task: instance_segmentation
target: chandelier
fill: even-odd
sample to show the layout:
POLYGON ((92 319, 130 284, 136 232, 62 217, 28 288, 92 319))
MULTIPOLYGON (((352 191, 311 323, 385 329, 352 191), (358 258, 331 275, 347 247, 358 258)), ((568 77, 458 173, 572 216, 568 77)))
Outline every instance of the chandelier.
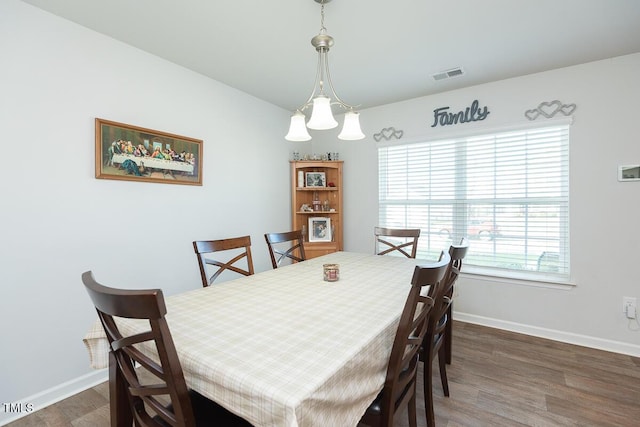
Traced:
POLYGON ((365 137, 361 130, 359 120, 359 113, 353 110, 356 106, 345 103, 339 98, 334 89, 329 70, 328 53, 334 42, 332 37, 328 35, 324 23, 324 5, 332 0, 313 0, 321 5, 321 25, 319 34, 311 39, 311 43, 318 53, 317 71, 313 89, 307 101, 295 111, 291 118, 289 131, 285 139, 291 141, 307 141, 311 139, 307 129, 322 130, 335 128, 338 124, 332 113, 331 106, 336 105, 345 110, 343 129, 337 137, 342 140, 359 140, 365 137), (305 123, 306 118, 303 111, 312 106, 311 118, 305 123))

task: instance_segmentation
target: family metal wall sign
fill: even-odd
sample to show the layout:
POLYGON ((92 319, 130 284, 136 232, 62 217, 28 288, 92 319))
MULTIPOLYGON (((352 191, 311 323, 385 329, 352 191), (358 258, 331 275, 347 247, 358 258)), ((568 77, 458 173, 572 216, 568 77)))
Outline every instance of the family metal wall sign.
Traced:
POLYGON ((448 111, 450 107, 441 107, 433 110, 434 114, 432 127, 441 126, 454 125, 460 123, 464 123, 484 120, 491 113, 486 106, 480 108, 478 100, 474 100, 471 105, 464 110, 454 113, 448 111))

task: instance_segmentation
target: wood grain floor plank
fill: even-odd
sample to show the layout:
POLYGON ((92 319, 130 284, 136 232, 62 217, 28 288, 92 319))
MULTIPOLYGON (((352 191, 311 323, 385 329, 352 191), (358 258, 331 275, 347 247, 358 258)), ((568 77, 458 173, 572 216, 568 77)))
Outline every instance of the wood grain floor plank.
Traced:
POLYGON ((640 391, 635 385, 633 380, 627 380, 627 384, 614 383, 609 380, 601 380, 596 378, 583 375, 566 374, 566 382, 567 386, 592 396, 626 404, 640 406, 640 391))
POLYGON ((548 412, 565 417, 576 421, 581 426, 606 427, 638 427, 640 420, 640 416, 629 411, 620 413, 613 411, 608 411, 606 406, 592 406, 591 402, 575 401, 575 399, 568 399, 555 396, 548 396, 547 402, 548 412))
POLYGON ((577 426, 575 420, 553 413, 547 411, 546 397, 543 405, 530 405, 527 401, 517 398, 516 395, 502 394, 496 394, 481 392, 477 404, 492 413, 498 414, 504 418, 520 423, 527 426, 577 426))
MULTIPOLYGON (((507 383, 503 382, 499 379, 492 379, 482 376, 468 376, 464 377, 465 384, 471 384, 477 390, 475 404, 481 395, 502 395, 509 396, 514 404, 523 404, 529 407, 546 410, 546 396, 545 392, 540 390, 540 387, 536 385, 532 386, 520 383, 507 383)), ((455 390, 456 382, 450 382, 450 389, 455 390)), ((459 400, 457 393, 454 400, 459 400)))
POLYGON ((554 402, 562 410, 562 414, 566 413, 565 405, 572 405, 591 418, 598 419, 605 423, 610 419, 622 414, 622 419, 633 419, 639 422, 635 425, 640 425, 640 401, 625 397, 621 400, 616 396, 608 396, 601 392, 596 388, 588 390, 583 390, 572 387, 556 385, 550 388, 547 398, 547 409, 554 413, 554 409, 549 407, 549 402, 554 402))

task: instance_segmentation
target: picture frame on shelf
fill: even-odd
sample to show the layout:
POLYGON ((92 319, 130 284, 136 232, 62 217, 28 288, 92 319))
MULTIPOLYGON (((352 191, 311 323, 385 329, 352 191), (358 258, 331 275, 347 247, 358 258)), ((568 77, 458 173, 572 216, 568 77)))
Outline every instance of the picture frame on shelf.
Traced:
POLYGON ((309 242, 331 242, 332 240, 331 219, 328 217, 312 217, 308 219, 309 242))
POLYGON ((201 140, 98 118, 95 118, 95 178, 117 180, 151 182, 159 183, 202 186, 202 163, 203 141, 201 140))
POLYGON ((326 187, 326 176, 325 172, 305 172, 305 187, 316 188, 326 187))

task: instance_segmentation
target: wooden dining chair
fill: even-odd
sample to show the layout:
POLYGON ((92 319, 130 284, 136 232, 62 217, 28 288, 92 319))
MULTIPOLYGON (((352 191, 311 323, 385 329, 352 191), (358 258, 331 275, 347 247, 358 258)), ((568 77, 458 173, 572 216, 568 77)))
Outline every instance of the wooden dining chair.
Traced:
POLYGON ((132 425, 148 427, 159 427, 174 426, 181 427, 219 426, 251 427, 250 423, 228 411, 218 404, 187 388, 180 362, 165 317, 167 311, 161 289, 126 290, 107 287, 96 282, 90 270, 82 274, 82 281, 94 305, 110 346, 109 386, 111 399, 119 399, 111 413, 112 425, 132 425), (115 321, 117 317, 148 320, 149 331, 125 337, 115 321), (138 346, 151 343, 158 356, 157 361, 142 353, 138 346))
POLYGON ((304 250, 304 238, 302 230, 295 230, 295 231, 272 233, 266 233, 264 236, 268 247, 272 265, 274 269, 278 268, 283 260, 288 259, 292 260, 294 262, 300 262, 306 260, 306 256, 304 250))
POLYGON ((452 328, 453 324, 452 319, 452 315, 454 291, 454 287, 460 274, 462 267, 462 263, 469 249, 469 242, 464 238, 461 240, 459 245, 451 245, 449 249, 450 260, 450 264, 447 281, 448 285, 448 289, 445 295, 449 300, 448 309, 446 314, 447 318, 445 333, 445 339, 444 343, 446 356, 446 363, 451 365, 452 359, 452 343, 453 335, 452 328))
POLYGON ((446 365, 450 357, 450 350, 446 347, 451 344, 452 325, 451 312, 454 285, 459 275, 462 261, 468 249, 468 245, 463 243, 461 245, 451 246, 447 257, 448 263, 446 274, 439 287, 429 290, 429 295, 434 299, 434 307, 429 316, 427 331, 420 352, 420 359, 423 363, 423 375, 424 397, 428 427, 435 427, 435 415, 433 405, 433 364, 437 356, 443 393, 448 398, 449 392, 446 365))
POLYGON ((203 287, 209 286, 226 270, 231 271, 245 276, 254 275, 254 270, 251 249, 251 240, 249 235, 240 237, 216 240, 200 241, 193 241, 194 250, 197 256, 203 287), (216 260, 211 258, 211 254, 217 252, 226 252, 227 256, 227 261, 216 260), (242 268, 235 264, 246 257, 246 268, 242 268), (213 266, 218 268, 209 275, 207 266, 213 266))
POLYGON ((379 227, 375 227, 374 230, 376 254, 383 255, 397 251, 409 258, 416 258, 418 240, 421 230, 419 229, 399 229, 379 227), (409 253, 404 249, 411 246, 411 252, 409 253))
POLYGON ((415 267, 410 290, 402 312, 391 351, 384 385, 382 390, 374 401, 368 408, 360 421, 371 427, 392 427, 395 414, 408 406, 409 426, 417 427, 416 398, 416 382, 419 353, 427 328, 429 313, 435 303, 431 296, 423 296, 421 292, 426 285, 437 289, 445 276, 448 266, 448 255, 443 254, 440 261, 432 265, 415 267))

